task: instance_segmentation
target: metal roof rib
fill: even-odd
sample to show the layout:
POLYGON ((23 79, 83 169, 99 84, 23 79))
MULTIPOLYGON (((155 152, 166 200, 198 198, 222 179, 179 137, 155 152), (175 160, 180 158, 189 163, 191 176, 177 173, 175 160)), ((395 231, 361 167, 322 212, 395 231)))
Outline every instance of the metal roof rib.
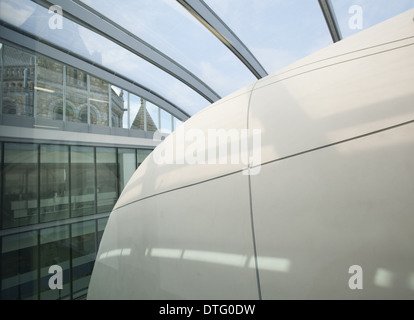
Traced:
POLYGON ((255 57, 246 46, 232 31, 208 6, 204 1, 194 0, 176 0, 182 5, 226 46, 237 56, 258 79, 262 78, 268 75, 266 71, 255 57))

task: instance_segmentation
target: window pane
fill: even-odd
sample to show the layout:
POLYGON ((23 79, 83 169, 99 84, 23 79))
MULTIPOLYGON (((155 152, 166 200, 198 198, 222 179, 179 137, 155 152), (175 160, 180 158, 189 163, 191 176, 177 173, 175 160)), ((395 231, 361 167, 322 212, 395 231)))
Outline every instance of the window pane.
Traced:
MULTIPOLYGON (((48 9, 29 0, 1 0, 7 4, 7 14, 1 9, 0 18, 17 28, 34 36, 52 43, 83 58, 131 80, 166 98, 174 104, 182 106, 187 112, 192 114, 211 104, 192 89, 171 75, 112 41, 70 20, 63 16, 63 29, 53 29, 49 28, 50 15, 48 9)), ((227 51, 227 57, 237 60, 231 53, 227 51)), ((78 81, 82 81, 82 76, 78 74, 78 81)), ((201 25, 199 29, 205 29, 201 25)), ((239 61, 238 65, 243 67, 239 61)))
POLYGON ((143 127, 144 129, 143 121, 140 122, 140 119, 138 115, 141 108, 142 101, 141 98, 133 94, 129 93, 130 116, 130 119, 129 128, 134 129, 139 129, 144 130, 143 127))
POLYGON ((3 65, 4 67, 2 88, 3 110, 3 114, 20 116, 33 117, 34 85, 35 63, 35 57, 21 50, 6 46, 3 47, 3 65))
POLYGON ((40 231, 40 253, 41 283, 40 296, 41 300, 54 300, 66 298, 70 297, 70 249, 69 226, 57 226, 57 227, 45 229, 40 231), (59 289, 51 290, 49 286, 49 280, 53 274, 49 274, 49 268, 54 265, 57 265, 61 267, 63 271, 63 289, 59 289))
POLYGON ((90 105, 90 110, 91 114, 90 116, 91 120, 91 124, 103 125, 104 126, 109 126, 109 119, 108 121, 109 113, 109 96, 108 83, 100 79, 90 76, 90 99, 89 97, 90 105))
POLYGON ((63 64, 45 57, 36 57, 36 64, 37 82, 36 86, 37 112, 37 117, 58 120, 63 120, 63 64))
POLYGON ((97 187, 98 213, 111 212, 118 198, 117 179, 116 154, 116 148, 97 148, 97 187))
POLYGON ((75 122, 88 123, 88 119, 87 115, 88 105, 87 100, 88 96, 87 87, 87 73, 72 67, 67 67, 66 70, 66 105, 67 113, 66 120, 71 122, 75 122))
POLYGON ((3 219, 3 227, 8 228, 31 224, 38 222, 38 145, 32 144, 14 144, 6 143, 4 147, 4 196, 2 217, 3 219))
POLYGON ((40 166, 40 221, 43 222, 62 219, 69 218, 69 163, 68 159, 69 153, 69 149, 67 146, 47 145, 41 145, 40 166))
POLYGON ((93 147, 71 147, 71 211, 72 217, 88 215, 95 213, 95 181, 94 158, 94 151, 93 147))
POLYGON ((137 167, 141 166, 140 165, 145 159, 152 151, 153 150, 139 149, 137 151, 137 167))
POLYGON ((96 257, 95 240, 95 231, 96 225, 95 221, 89 221, 78 223, 72 225, 72 263, 73 287, 74 299, 79 295, 86 294, 86 291, 89 285, 90 276, 92 272, 94 263, 96 257))
POLYGON ((148 112, 146 112, 145 102, 143 98, 135 97, 139 99, 130 100, 133 102, 132 107, 132 114, 134 115, 133 120, 131 117, 131 128, 134 129, 145 130, 146 132, 146 123, 148 116, 148 112), (139 102, 139 108, 138 105, 138 100, 139 102))
MULTIPOLYGON (((230 52, 227 48, 177 1, 161 1, 143 0, 139 1, 91 0, 81 0, 85 3, 134 34, 182 65, 208 84, 220 95, 224 96, 254 81, 254 77, 236 56, 230 52)), ((239 21, 238 24, 249 26, 255 21, 250 15, 239 21)), ((227 4, 231 9, 240 7, 240 0, 226 1, 218 0, 227 4)), ((174 86, 169 86, 172 95, 176 95, 175 99, 187 98, 181 94, 175 94, 180 87, 174 86)), ((250 1, 244 1, 244 6, 248 3, 257 3, 285 2, 283 1, 250 1)), ((249 10, 251 15, 256 12, 249 10)), ((301 1, 301 5, 305 2, 313 1, 301 1)), ((276 12, 269 12, 270 16, 276 12)), ((298 1, 285 1, 294 3, 298 1)), ((183 105, 184 101, 178 105, 183 105)))
POLYGON ((156 131, 160 128, 159 109, 160 108, 150 102, 146 101, 146 106, 149 116, 147 120, 147 131, 155 132, 156 131))
POLYGON ((102 218, 104 219, 100 219, 97 221, 98 225, 98 230, 97 239, 98 247, 100 243, 103 235, 104 231, 105 228, 109 218, 102 218))
POLYGON ((123 128, 128 128, 128 114, 127 95, 124 95, 124 91, 118 87, 111 85, 111 95, 112 123, 112 127, 123 128))
POLYGON ((161 129, 163 132, 170 133, 173 131, 172 128, 172 117, 169 113, 162 109, 161 110, 161 129))
POLYGON ((126 184, 136 169, 136 158, 135 149, 119 149, 118 152, 119 174, 120 182, 119 180, 120 188, 119 187, 120 193, 121 193, 126 184))
POLYGON ((38 254, 37 237, 37 232, 33 231, 5 237, 2 238, 1 275, 1 297, 4 300, 29 299, 37 299, 38 286, 37 283, 38 254))

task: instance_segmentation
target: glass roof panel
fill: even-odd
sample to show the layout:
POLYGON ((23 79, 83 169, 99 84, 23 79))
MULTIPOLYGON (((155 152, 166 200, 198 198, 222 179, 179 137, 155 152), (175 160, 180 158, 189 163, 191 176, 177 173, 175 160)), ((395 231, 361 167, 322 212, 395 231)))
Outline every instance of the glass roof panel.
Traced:
POLYGON ((51 16, 47 9, 28 0, 15 1, 11 0, 0 0, 0 18, 5 21, 33 35, 62 47, 96 63, 105 67, 134 81, 167 99, 191 115, 202 109, 210 104, 207 100, 177 79, 127 50, 105 38, 63 17, 62 28, 50 28, 49 23, 51 16))
POLYGON ((388 0, 361 0, 357 1, 341 0, 331 0, 331 2, 343 39, 381 22, 408 10, 414 7, 414 0, 396 0, 392 1, 388 0))
POLYGON ((221 96, 229 94, 255 81, 255 77, 234 54, 229 51, 226 47, 184 8, 177 1, 167 0, 155 1, 151 0, 129 1, 105 0, 80 0, 84 3, 137 36, 168 56, 183 66, 203 81, 221 96))
POLYGON ((264 0, 259 1, 245 0, 204 0, 233 31, 255 56, 266 70, 270 74, 297 60, 310 54, 332 43, 332 41, 321 10, 317 0, 298 0, 294 1, 282 0, 264 0))

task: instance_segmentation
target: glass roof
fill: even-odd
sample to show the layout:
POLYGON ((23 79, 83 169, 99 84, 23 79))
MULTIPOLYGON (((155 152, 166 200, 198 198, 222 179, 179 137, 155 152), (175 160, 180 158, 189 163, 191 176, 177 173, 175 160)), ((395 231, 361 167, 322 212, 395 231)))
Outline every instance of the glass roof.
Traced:
MULTIPOLYGON (((256 77, 248 69, 219 39, 204 26, 177 1, 173 0, 104 0, 73 0, 85 8, 94 10, 149 44, 188 70, 216 92, 223 97, 255 81, 256 77)), ((266 70, 270 74, 297 60, 331 44, 332 40, 318 0, 206 0, 204 1, 246 46, 266 70)), ((145 87, 174 104, 179 108, 192 115, 211 104, 197 92, 173 76, 121 46, 85 27, 64 17, 62 30, 52 30, 47 26, 51 16, 48 9, 29 0, 0 0, 0 19, 34 36, 55 44, 64 49, 104 67, 145 87)), ((340 32, 344 38, 409 9, 414 7, 414 0, 400 0, 396 1, 384 0, 330 0, 340 32)))
POLYGON ((255 81, 254 75, 212 34, 176 1, 168 0, 142 0, 138 1, 100 0, 81 0, 86 4, 137 36, 176 61, 205 82, 221 96, 227 95, 255 81))
POLYGON ((49 23, 50 15, 47 9, 29 0, 21 0, 17 2, 12 0, 1 0, 2 8, 6 8, 0 12, 1 19, 37 37, 53 43, 107 68, 120 74, 159 94, 181 108, 189 114, 193 114, 211 104, 189 87, 172 76, 155 66, 102 36, 63 17, 63 29, 49 29, 49 23))
POLYGON ((235 33, 256 57, 269 74, 273 73, 289 64, 322 48, 333 43, 317 0, 282 0, 271 1, 231 0, 206 0, 206 2, 235 33))
POLYGON ((388 0, 360 0, 351 2, 348 0, 331 0, 332 4, 342 37, 342 38, 346 38, 352 35, 390 18, 408 10, 414 7, 414 0, 396 0, 392 1, 388 0))

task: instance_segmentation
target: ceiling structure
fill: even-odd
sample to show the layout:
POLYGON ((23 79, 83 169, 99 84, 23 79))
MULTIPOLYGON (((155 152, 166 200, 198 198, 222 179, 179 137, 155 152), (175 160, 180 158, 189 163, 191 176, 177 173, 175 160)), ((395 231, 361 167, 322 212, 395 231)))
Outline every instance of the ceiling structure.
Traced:
POLYGON ((185 120, 217 100, 322 48, 414 7, 414 0, 391 1, 387 0, 159 0, 122 1, 115 0, 0 0, 0 41, 12 43, 84 70, 113 84, 140 96, 162 108, 181 120, 185 120), (61 6, 63 15, 62 26, 57 28, 50 24, 51 18, 58 13, 53 5, 61 6))

